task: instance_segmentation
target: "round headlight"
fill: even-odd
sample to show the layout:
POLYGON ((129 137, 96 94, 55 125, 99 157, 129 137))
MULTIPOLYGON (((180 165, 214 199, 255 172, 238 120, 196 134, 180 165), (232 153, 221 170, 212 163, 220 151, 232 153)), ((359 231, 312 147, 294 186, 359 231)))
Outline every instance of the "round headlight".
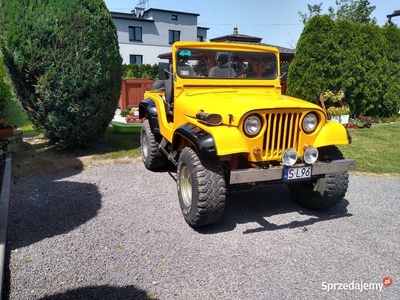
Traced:
POLYGON ((316 128, 318 123, 318 119, 316 115, 313 113, 308 113, 304 118, 302 123, 302 127, 303 129, 306 133, 310 133, 314 131, 316 128))
POLYGON ((244 125, 244 129, 245 133, 249 136, 254 136, 258 134, 260 132, 262 124, 261 120, 259 117, 255 115, 251 115, 245 120, 244 125))
POLYGON ((311 164, 315 162, 318 158, 318 154, 319 154, 317 149, 316 148, 311 146, 306 149, 304 153, 304 160, 307 164, 311 164))
POLYGON ((282 156, 282 161, 285 166, 291 166, 295 164, 297 160, 298 156, 296 150, 292 148, 289 148, 285 150, 282 156))

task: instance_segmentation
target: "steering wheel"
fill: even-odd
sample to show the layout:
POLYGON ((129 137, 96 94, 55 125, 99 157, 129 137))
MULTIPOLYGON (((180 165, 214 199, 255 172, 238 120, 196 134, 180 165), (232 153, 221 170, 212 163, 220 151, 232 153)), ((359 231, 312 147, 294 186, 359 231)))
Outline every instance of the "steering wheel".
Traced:
POLYGON ((253 78, 255 77, 254 73, 251 72, 247 70, 243 70, 245 71, 242 71, 237 74, 236 74, 235 78, 236 78, 244 74, 248 75, 245 77, 249 77, 253 78))

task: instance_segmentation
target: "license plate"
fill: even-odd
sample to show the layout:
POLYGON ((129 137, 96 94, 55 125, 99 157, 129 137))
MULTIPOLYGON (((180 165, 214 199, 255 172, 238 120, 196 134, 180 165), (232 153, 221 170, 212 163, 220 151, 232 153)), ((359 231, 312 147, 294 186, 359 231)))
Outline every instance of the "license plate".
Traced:
POLYGON ((289 180, 304 179, 311 178, 312 168, 311 166, 307 166, 303 167, 299 167, 289 168, 284 169, 284 175, 283 180, 285 181, 289 180))

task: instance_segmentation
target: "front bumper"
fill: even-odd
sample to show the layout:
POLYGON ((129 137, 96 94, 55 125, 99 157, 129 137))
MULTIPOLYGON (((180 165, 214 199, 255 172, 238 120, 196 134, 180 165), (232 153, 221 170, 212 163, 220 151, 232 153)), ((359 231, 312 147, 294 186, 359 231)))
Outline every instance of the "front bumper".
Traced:
MULTIPOLYGON (((231 171, 230 176, 230 184, 236 184, 254 182, 274 181, 279 180, 283 180, 283 175, 285 166, 275 166, 267 169, 257 168, 234 170, 231 171)), ((315 162, 312 166, 312 175, 319 175, 323 174, 341 172, 350 170, 354 170, 356 167, 356 159, 342 159, 329 162, 315 162)), ((293 167, 303 167, 308 165, 303 163, 294 165, 293 167)), ((309 180, 308 178, 303 180, 309 180)))

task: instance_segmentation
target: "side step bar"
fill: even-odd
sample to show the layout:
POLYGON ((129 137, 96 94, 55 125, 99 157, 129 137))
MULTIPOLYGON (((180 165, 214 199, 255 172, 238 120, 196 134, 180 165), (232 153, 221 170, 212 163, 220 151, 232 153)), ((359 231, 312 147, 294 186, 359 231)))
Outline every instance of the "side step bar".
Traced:
POLYGON ((177 152, 175 151, 171 153, 167 153, 169 152, 164 148, 168 145, 168 141, 163 137, 163 138, 158 147, 175 166, 179 165, 175 159, 177 152))

